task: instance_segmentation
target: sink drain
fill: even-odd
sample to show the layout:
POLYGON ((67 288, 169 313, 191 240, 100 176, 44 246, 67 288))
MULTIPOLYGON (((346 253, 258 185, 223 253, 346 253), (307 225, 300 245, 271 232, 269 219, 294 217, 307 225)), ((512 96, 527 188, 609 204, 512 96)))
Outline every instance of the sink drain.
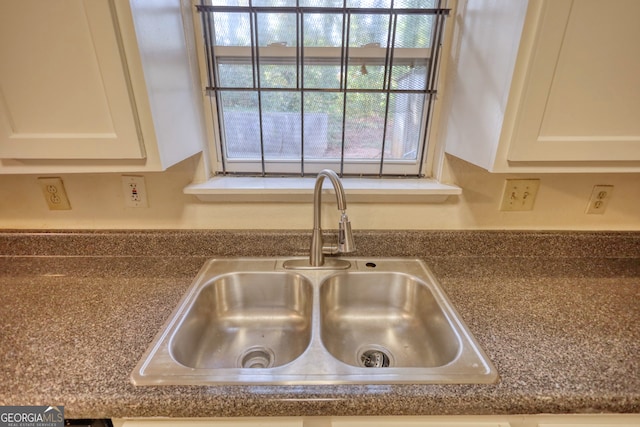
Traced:
POLYGON ((271 349, 265 347, 257 346, 249 348, 242 353, 239 358, 239 367, 244 368, 268 368, 272 367, 274 363, 275 355, 271 349))
POLYGON ((379 346, 369 346, 361 348, 358 352, 358 361, 361 366, 371 368, 377 368, 390 367, 392 359, 390 354, 387 349, 379 346))

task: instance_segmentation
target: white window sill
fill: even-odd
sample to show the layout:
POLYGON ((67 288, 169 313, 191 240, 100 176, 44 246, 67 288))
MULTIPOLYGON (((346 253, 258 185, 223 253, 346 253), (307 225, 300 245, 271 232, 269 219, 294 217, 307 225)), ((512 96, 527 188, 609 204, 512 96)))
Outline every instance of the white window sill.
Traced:
MULTIPOLYGON (((202 202, 312 202, 315 178, 275 177, 235 177, 219 176, 211 179, 206 182, 188 185, 184 190, 185 194, 194 195, 202 202)), ((440 183, 431 179, 388 179, 366 178, 343 178, 342 182, 346 193, 348 202, 363 203, 387 202, 402 203, 443 203, 449 196, 462 194, 462 189, 454 185, 440 183)), ((323 194, 333 192, 330 184, 326 179, 323 188, 323 194)), ((332 199, 325 198, 322 200, 327 201, 332 199)))

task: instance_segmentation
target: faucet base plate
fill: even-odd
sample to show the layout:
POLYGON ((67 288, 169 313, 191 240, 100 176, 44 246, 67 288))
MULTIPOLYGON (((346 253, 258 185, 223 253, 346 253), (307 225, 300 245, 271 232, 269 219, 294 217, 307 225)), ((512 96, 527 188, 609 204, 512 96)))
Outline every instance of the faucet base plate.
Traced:
POLYGON ((335 258, 325 258, 323 265, 317 266, 312 266, 308 258, 302 259, 296 259, 286 260, 283 264, 284 269, 322 270, 342 270, 347 269, 351 267, 351 263, 347 260, 335 258))

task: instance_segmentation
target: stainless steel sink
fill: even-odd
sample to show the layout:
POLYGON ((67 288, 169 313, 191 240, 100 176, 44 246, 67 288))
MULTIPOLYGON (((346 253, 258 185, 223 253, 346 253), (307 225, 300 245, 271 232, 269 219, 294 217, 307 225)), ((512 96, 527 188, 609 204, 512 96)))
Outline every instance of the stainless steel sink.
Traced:
POLYGON ((454 328, 429 286, 417 277, 397 272, 355 272, 330 276, 320 288, 321 339, 324 345, 332 355, 343 362, 354 366, 377 367, 434 367, 443 366, 454 361, 461 349, 461 342, 454 328))
POLYGON ((284 365, 299 357, 308 346, 311 338, 312 288, 311 283, 301 275, 281 272, 241 272, 221 275, 215 278, 202 287, 177 327, 169 344, 170 353, 176 362, 194 369, 243 367, 252 368, 264 368, 284 365))
POLYGON ((391 258, 344 258, 351 264, 346 270, 284 269, 285 258, 210 259, 203 267, 179 305, 131 374, 134 385, 181 384, 335 384, 346 383, 374 384, 395 383, 489 383, 497 380, 497 372, 468 331, 424 263, 420 260, 391 258))

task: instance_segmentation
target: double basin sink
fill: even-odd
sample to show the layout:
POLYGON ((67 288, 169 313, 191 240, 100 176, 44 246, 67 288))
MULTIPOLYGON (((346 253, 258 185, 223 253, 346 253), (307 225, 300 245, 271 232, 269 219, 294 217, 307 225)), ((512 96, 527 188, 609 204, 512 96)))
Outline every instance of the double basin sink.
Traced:
POLYGON ((465 326, 425 264, 421 260, 392 258, 346 258, 350 266, 344 270, 316 269, 291 270, 283 268, 284 258, 235 258, 231 259, 212 259, 205 264, 163 329, 157 336, 131 375, 134 385, 183 384, 337 384, 348 383, 371 384, 398 383, 490 383, 497 380, 497 372, 465 326))

